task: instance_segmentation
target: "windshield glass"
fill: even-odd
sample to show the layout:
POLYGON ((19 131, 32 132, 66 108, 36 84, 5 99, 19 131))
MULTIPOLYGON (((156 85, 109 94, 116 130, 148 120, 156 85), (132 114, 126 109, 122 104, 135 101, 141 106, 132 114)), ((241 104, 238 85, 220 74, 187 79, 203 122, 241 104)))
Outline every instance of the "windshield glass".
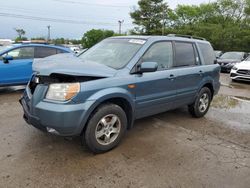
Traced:
POLYGON ((142 46, 146 41, 145 40, 137 39, 106 39, 91 48, 81 55, 78 57, 85 61, 99 63, 110 67, 115 69, 119 69, 125 66, 136 53, 142 46))
POLYGON ((241 60, 243 56, 243 53, 241 52, 227 52, 223 54, 220 58, 221 59, 232 59, 241 60))

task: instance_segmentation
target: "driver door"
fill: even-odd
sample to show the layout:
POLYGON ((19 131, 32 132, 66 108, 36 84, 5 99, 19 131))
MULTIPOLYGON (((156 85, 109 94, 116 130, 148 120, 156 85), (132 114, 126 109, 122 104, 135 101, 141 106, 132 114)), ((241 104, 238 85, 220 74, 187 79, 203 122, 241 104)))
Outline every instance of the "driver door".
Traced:
POLYGON ((173 47, 172 42, 168 41, 164 42, 158 42, 152 45, 149 49, 143 56, 140 62, 156 62, 158 65, 158 69, 156 72, 152 72, 134 75, 136 76, 136 119, 140 118, 155 114, 166 111, 170 109, 174 108, 174 101, 176 97, 176 91, 174 74, 174 70, 170 70, 173 64, 173 47))
POLYGON ((34 55, 34 47, 21 47, 13 50, 11 50, 3 55, 0 59, 0 85, 9 85, 22 84, 26 84, 29 80, 32 74, 32 66, 34 55), (14 59, 7 62, 4 62, 3 58, 8 55, 12 57, 14 59))

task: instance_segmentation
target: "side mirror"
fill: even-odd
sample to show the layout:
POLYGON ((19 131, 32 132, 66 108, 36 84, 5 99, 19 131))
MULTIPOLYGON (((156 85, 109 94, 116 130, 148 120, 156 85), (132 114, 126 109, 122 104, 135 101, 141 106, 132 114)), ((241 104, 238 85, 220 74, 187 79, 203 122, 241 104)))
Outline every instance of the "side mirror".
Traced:
POLYGON ((9 55, 8 55, 4 57, 3 58, 3 62, 6 64, 8 64, 10 60, 13 60, 13 57, 9 55))
POLYGON ((144 62, 140 64, 138 68, 138 73, 153 72, 157 71, 158 67, 158 63, 154 62, 144 62))
POLYGON ((214 64, 218 64, 218 59, 215 59, 214 62, 214 64))

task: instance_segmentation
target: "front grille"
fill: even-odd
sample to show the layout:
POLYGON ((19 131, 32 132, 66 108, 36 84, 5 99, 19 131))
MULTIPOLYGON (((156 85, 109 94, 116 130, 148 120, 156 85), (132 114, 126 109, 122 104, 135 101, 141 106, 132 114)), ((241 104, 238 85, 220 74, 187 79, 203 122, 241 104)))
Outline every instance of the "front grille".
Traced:
POLYGON ((237 71, 237 73, 245 75, 250 75, 250 70, 240 69, 237 71))

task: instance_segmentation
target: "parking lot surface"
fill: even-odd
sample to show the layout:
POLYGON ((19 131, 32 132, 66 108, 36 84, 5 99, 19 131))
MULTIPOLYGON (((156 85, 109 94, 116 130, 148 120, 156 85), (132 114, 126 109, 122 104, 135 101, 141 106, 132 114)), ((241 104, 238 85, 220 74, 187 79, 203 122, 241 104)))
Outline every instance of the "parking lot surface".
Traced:
POLYGON ((204 118, 195 119, 190 116, 186 108, 179 109, 136 121, 134 128, 128 132, 120 145, 108 153, 97 155, 93 155, 85 146, 81 146, 81 138, 67 139, 43 133, 26 124, 22 118, 22 110, 18 100, 23 92, 22 87, 0 88, 0 138, 1 142, 0 149, 0 187, 129 187, 190 187, 194 188, 215 187, 221 188, 235 187, 240 188, 249 187, 250 181, 250 83, 232 83, 228 74, 221 74, 222 85, 219 95, 216 96, 208 113, 204 118))

